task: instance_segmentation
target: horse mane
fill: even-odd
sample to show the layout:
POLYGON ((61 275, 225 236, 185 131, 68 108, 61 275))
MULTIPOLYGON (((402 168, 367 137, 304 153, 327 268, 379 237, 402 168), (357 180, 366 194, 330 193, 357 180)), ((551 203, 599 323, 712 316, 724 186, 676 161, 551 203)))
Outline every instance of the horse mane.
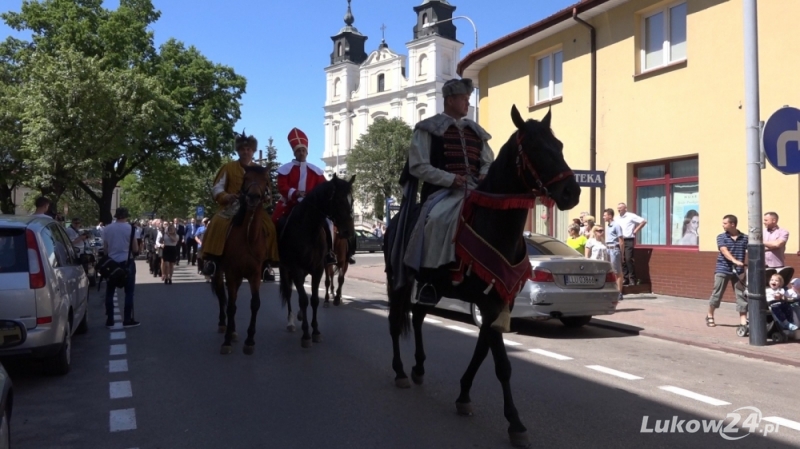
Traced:
MULTIPOLYGON (((238 196, 240 203, 239 209, 232 219, 232 223, 234 226, 238 226, 242 224, 244 220, 245 216, 247 212, 247 207, 243 200, 244 196, 244 192, 240 192, 238 196)), ((244 166, 245 173, 244 177, 246 178, 248 174, 253 173, 257 175, 262 175, 266 174, 269 170, 265 167, 259 166, 244 166)))
POLYGON ((268 170, 268 169, 269 168, 256 165, 254 166, 248 166, 244 167, 245 171, 245 176, 249 173, 254 172, 257 174, 261 175, 265 174, 268 170))

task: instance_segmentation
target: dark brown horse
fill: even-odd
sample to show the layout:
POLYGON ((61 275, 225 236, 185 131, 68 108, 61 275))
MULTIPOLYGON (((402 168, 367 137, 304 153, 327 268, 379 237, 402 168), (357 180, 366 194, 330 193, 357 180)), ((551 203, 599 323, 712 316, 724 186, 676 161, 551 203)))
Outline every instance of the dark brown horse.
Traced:
POLYGON ((327 265, 325 269, 325 284, 326 292, 323 307, 329 307, 330 303, 330 298, 333 297, 333 304, 337 306, 341 305, 342 293, 342 289, 347 271, 349 266, 348 249, 348 239, 341 236, 335 228, 334 241, 334 247, 333 249, 338 262, 334 265, 327 265), (334 290, 334 275, 337 275, 338 285, 334 290))
POLYGON ((283 304, 288 306, 289 323, 286 327, 294 331, 294 321, 291 309, 291 301, 292 283, 297 291, 299 300, 299 310, 298 315, 302 317, 302 330, 301 347, 309 348, 312 342, 321 342, 321 336, 317 321, 317 310, 319 303, 318 289, 325 269, 325 256, 329 245, 325 230, 328 218, 338 227, 340 235, 345 239, 354 233, 352 187, 355 176, 348 181, 338 178, 335 174, 331 180, 318 185, 297 205, 292 210, 285 222, 280 224, 279 237, 280 271, 280 291, 283 304), (304 280, 311 274, 311 295, 310 302, 312 309, 311 326, 313 330, 310 336, 307 310, 309 299, 304 287, 304 280))
POLYGON ((220 261, 219 267, 212 280, 212 289, 219 302, 219 333, 225 333, 221 354, 228 354, 232 353, 232 343, 238 340, 235 319, 237 294, 243 280, 247 278, 251 292, 250 310, 251 314, 243 351, 246 355, 253 354, 255 343, 254 338, 257 314, 260 307, 260 298, 259 291, 262 279, 261 267, 268 254, 268 238, 262 224, 264 219, 269 219, 262 204, 270 198, 269 173, 266 168, 255 166, 245 168, 243 185, 239 198, 241 206, 239 212, 234 216, 220 261))
MULTIPOLYGON (((553 134, 550 127, 550 113, 540 122, 533 120, 524 121, 514 106, 510 114, 517 130, 501 148, 486 177, 477 187, 477 191, 509 196, 537 194, 551 198, 561 210, 571 209, 579 203, 580 190, 562 154, 563 145, 553 134)), ((526 447, 530 444, 525 426, 521 422, 513 402, 510 385, 511 365, 505 348, 502 334, 490 326, 502 310, 503 301, 496 290, 469 270, 464 280, 455 287, 448 279, 435 283, 436 289, 443 295, 476 304, 480 310, 483 320, 472 359, 460 382, 461 391, 456 403, 458 414, 472 415, 470 391, 475 375, 490 350, 493 354, 496 375, 502 386, 504 402, 504 414, 509 423, 508 431, 513 446, 526 447)), ((412 305, 413 278, 401 267, 393 267, 391 253, 406 241, 406 234, 395 236, 395 229, 403 210, 393 219, 385 237, 385 255, 389 304, 389 321, 394 353, 392 366, 396 374, 395 381, 399 388, 410 388, 400 355, 399 337, 408 333, 412 323, 416 345, 415 358, 416 362, 411 371, 413 383, 423 383, 425 355, 422 337, 422 325, 429 307, 418 302, 412 305), (398 286, 394 277, 398 272, 403 279, 403 285, 398 286)), ((527 263, 526 247, 523 241, 523 231, 528 209, 515 208, 495 209, 487 207, 474 207, 472 227, 477 234, 508 262, 514 264, 527 263)))

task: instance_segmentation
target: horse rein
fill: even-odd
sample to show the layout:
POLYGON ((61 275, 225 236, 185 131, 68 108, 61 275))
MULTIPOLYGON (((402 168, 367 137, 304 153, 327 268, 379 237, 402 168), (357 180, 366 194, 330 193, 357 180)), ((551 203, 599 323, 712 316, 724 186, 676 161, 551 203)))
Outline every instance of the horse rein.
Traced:
POLYGON ((519 129, 516 134, 516 138, 518 147, 518 152, 516 162, 518 174, 527 188, 532 191, 537 192, 544 196, 550 195, 547 187, 568 177, 574 175, 572 170, 567 170, 558 174, 548 181, 544 183, 537 171, 523 150, 522 143, 524 135, 519 129), (536 184, 536 188, 529 185, 525 176, 525 170, 533 177, 536 184))

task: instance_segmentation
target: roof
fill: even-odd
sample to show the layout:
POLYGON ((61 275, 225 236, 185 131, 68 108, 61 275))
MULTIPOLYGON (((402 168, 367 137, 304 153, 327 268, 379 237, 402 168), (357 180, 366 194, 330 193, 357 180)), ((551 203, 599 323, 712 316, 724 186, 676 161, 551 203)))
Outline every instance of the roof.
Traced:
POLYGON ((26 226, 35 221, 39 220, 43 222, 49 222, 54 220, 50 219, 51 218, 37 217, 30 215, 14 215, 2 214, 0 217, 0 226, 13 227, 22 227, 26 226))
POLYGON ((457 68, 457 73, 461 76, 467 78, 477 78, 478 73, 491 62, 565 29, 579 24, 573 20, 573 11, 585 20, 605 12, 629 0, 582 0, 552 15, 526 27, 513 32, 474 50, 460 61, 457 68))

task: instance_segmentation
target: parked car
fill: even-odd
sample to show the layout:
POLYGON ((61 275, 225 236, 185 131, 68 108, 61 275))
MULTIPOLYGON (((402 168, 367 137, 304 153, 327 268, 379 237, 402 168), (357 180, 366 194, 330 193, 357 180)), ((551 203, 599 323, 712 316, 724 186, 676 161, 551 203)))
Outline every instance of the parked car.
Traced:
MULTIPOLYGON (((609 262, 587 259, 561 241, 545 235, 526 233, 524 238, 532 270, 531 276, 515 299, 515 304, 511 314, 511 318, 530 318, 539 320, 558 319, 567 327, 582 327, 590 321, 593 316, 614 314, 618 303, 619 293, 616 287, 616 277, 609 262)), ((444 297, 436 307, 471 314, 475 324, 480 327, 482 320, 479 309, 472 304, 456 299, 444 297)))
MULTIPOLYGON (((13 408, 13 399, 14 399, 12 382, 2 364, 0 364, 0 449, 10 449, 11 427, 11 420, 13 408)), ((27 335, 25 325, 18 321, 6 320, 0 320, 0 348, 9 348, 21 345, 25 340, 27 335)))
POLYGON ((383 251, 383 238, 377 237, 370 232, 360 229, 356 229, 357 247, 357 251, 367 251, 371 253, 378 251, 383 251))
POLYGON ((89 282, 85 272, 63 228, 52 219, 43 217, 0 215, 0 316, 0 320, 6 319, 19 321, 26 326, 27 338, 23 344, 13 348, 0 348, 0 357, 19 356, 44 358, 46 373, 63 375, 69 372, 71 361, 72 335, 88 331, 88 304, 89 282))

